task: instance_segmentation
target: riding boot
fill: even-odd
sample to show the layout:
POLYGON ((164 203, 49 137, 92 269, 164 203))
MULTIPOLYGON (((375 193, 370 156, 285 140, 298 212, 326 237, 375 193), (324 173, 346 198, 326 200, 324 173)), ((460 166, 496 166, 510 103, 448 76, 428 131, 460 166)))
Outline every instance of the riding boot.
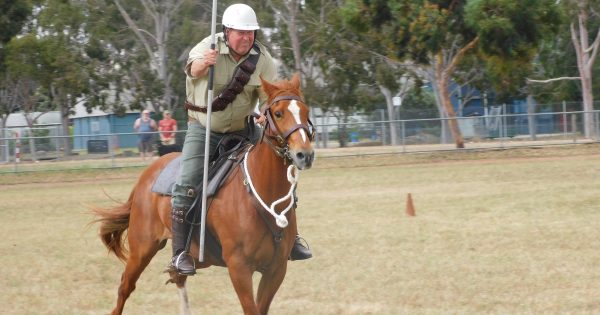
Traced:
POLYGON ((171 267, 176 270, 179 274, 188 276, 196 273, 194 261, 189 252, 186 252, 186 243, 190 234, 191 224, 185 220, 185 210, 181 208, 172 208, 172 243, 173 255, 171 263, 171 267))
POLYGON ((306 241, 298 235, 296 235, 296 238, 290 255, 289 259, 293 261, 296 260, 303 260, 308 259, 312 257, 312 253, 307 243, 306 247, 302 242, 303 239, 306 243, 306 241))

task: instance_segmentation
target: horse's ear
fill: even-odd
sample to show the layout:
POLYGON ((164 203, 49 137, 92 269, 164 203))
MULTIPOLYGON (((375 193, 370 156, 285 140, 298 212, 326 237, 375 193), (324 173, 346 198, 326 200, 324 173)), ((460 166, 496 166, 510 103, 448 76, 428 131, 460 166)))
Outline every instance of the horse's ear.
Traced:
POLYGON ((296 72, 292 77, 290 81, 290 82, 294 88, 299 89, 300 87, 300 74, 296 72))
POLYGON ((261 82, 261 86, 263 90, 267 96, 272 94, 272 90, 273 91, 277 88, 274 85, 262 78, 264 77, 260 76, 259 77, 261 82))

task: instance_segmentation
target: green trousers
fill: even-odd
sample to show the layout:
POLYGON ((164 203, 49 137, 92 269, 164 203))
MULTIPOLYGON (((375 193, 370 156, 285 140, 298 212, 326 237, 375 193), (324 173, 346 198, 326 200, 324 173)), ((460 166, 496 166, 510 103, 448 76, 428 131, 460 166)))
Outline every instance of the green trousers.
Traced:
MULTIPOLYGON (((206 138, 206 129, 198 121, 189 121, 182 152, 182 168, 179 176, 173 188, 172 195, 172 207, 187 211, 191 206, 195 198, 195 195, 200 193, 204 172, 204 158, 206 138), (195 189, 200 186, 199 190, 195 189)), ((209 157, 213 155, 219 142, 228 133, 221 133, 211 132, 210 143, 210 153, 209 157)), ((239 135, 245 135, 245 130, 231 132, 239 135)), ((261 133, 256 132, 257 135, 261 133)))

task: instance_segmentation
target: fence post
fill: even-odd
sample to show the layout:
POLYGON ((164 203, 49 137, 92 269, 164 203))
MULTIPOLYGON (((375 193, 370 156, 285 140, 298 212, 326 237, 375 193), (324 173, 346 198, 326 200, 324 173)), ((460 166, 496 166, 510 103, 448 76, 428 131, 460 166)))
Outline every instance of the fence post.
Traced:
POLYGON ((599 141, 598 140, 600 136, 600 126, 599 124, 600 122, 598 114, 598 111, 594 111, 594 117, 595 135, 595 141, 599 141))
POLYGON ((18 171, 18 165, 20 162, 20 148, 21 144, 19 132, 17 132, 19 131, 15 132, 15 172, 18 171))
POLYGON ((406 145, 405 138, 406 134, 405 133, 405 122, 403 119, 401 122, 401 126, 402 148, 402 152, 406 152, 406 145))
MULTIPOLYGON (((60 145, 62 141, 60 140, 63 140, 59 137, 49 137, 49 141, 52 145, 52 141, 54 140, 54 144, 53 142, 56 151, 56 155, 57 159, 60 159, 61 155, 61 149, 60 145)), ((64 160, 66 160, 73 157, 67 156, 68 149, 66 147, 62 149, 63 153, 62 155, 64 160)), ((68 138, 65 142, 65 143, 69 144, 68 138)))
POLYGON ((566 101, 563 100, 562 104, 563 126, 563 130, 565 138, 566 139, 567 139, 568 129, 568 124, 566 108, 566 101))
POLYGON ((572 114, 571 117, 571 121, 573 137, 573 143, 576 143, 577 133, 577 124, 576 126, 577 119, 576 114, 572 114))
POLYGON ((114 140, 115 135, 111 133, 108 137, 108 146, 109 152, 111 159, 111 167, 114 168, 116 167, 115 155, 115 151, 114 140))
POLYGON ((7 140, 7 129, 3 128, 0 133, 0 138, 1 136, 2 140, 0 143, 2 157, 1 158, 0 163, 8 163, 10 160, 9 155, 10 142, 8 138, 7 140))
POLYGON ((382 145, 386 145, 387 140, 385 126, 385 117, 384 110, 382 109, 379 110, 380 114, 380 116, 382 135, 382 145))
POLYGON ((501 147, 505 147, 504 146, 505 137, 507 136, 506 124, 507 122, 506 115, 507 112, 506 107, 507 109, 505 102, 502 106, 502 110, 500 122, 501 125, 499 130, 501 141, 501 147))

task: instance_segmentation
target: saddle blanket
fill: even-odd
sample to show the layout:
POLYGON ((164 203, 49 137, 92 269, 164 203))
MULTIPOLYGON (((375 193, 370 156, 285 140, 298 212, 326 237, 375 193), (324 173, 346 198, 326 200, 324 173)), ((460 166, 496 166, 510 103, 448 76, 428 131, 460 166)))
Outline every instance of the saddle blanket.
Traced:
POLYGON ((182 155, 181 155, 169 162, 165 168, 163 169, 154 183, 152 188, 152 192, 158 193, 164 195, 172 195, 172 190, 176 180, 179 175, 181 171, 181 167, 182 155))

